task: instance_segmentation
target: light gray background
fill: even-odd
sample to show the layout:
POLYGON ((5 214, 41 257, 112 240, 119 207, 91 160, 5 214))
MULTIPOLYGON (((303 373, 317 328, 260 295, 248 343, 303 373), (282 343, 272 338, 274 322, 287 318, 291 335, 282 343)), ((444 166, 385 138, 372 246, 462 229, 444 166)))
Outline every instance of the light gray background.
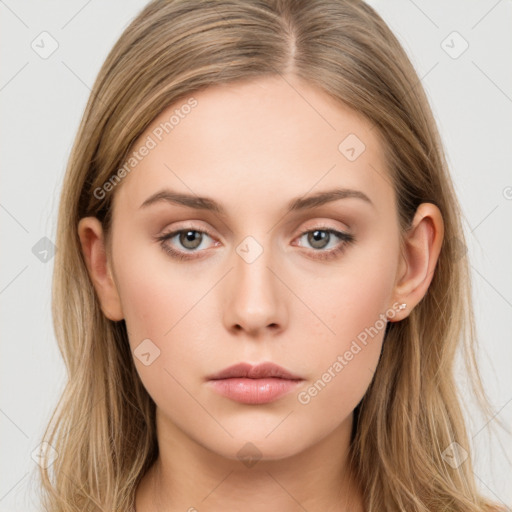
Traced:
MULTIPOLYGON (((1 350, 0 423, 0 511, 38 511, 34 483, 36 464, 31 458, 65 381, 65 371, 54 337, 50 311, 51 297, 50 288, 53 259, 43 262, 31 250, 44 237, 54 241, 58 201, 65 165, 90 89, 105 57, 127 24, 147 2, 143 0, 65 0, 30 1, 0 0, 2 65, 0 71, 1 138, 2 161, 0 199, 1 246, 0 275, 1 350), (48 52, 51 41, 40 34, 45 30, 59 43, 55 53, 44 59, 31 48, 33 41, 48 52)), ((468 248, 472 267, 478 331, 481 345, 478 360, 496 417, 510 427, 512 416, 512 222, 512 2, 508 0, 453 1, 373 0, 369 2, 383 16, 407 50, 426 89, 444 141, 452 173, 467 220, 468 248), (464 40, 470 45, 466 51, 453 59, 463 48, 464 40)), ((489 428, 498 422, 484 423, 468 400, 468 421, 475 452, 475 475, 483 493, 510 505, 512 501, 512 462, 511 436, 500 430, 489 440, 489 428)))

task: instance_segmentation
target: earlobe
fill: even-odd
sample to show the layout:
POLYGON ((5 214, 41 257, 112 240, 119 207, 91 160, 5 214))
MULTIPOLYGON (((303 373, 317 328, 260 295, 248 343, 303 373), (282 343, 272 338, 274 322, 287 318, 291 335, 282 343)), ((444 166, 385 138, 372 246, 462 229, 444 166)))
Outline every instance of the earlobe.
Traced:
POLYGON ((422 203, 417 210, 410 228, 404 236, 404 248, 400 263, 400 272, 398 276, 398 281, 395 286, 394 295, 396 301, 407 304, 407 308, 396 314, 394 321, 403 319, 426 294, 432 280, 441 249, 444 233, 444 224, 441 213, 438 207, 431 203, 422 203))
POLYGON ((87 267, 88 272, 99 299, 101 308, 106 317, 114 321, 122 320, 124 317, 122 310, 121 303, 117 288, 110 269, 110 264, 105 245, 103 229, 100 221, 94 217, 85 217, 80 220, 78 224, 78 234, 80 239, 82 250, 87 267))

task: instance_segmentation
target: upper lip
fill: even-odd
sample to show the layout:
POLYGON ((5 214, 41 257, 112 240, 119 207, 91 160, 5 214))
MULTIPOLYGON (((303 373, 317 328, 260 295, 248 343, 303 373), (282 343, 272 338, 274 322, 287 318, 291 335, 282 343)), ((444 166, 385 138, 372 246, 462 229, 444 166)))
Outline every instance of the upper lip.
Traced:
POLYGON ((233 378, 250 378, 254 379, 271 377, 292 380, 302 380, 302 378, 293 374, 280 366, 271 362, 265 362, 257 365, 252 365, 249 363, 239 363, 226 368, 219 372, 208 377, 209 380, 215 380, 233 378))

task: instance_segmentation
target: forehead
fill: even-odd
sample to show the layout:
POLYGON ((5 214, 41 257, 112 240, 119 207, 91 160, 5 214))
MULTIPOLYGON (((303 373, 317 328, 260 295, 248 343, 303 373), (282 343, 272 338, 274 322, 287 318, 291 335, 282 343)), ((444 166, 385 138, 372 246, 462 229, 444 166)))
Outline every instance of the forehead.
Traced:
POLYGON ((239 207, 245 203, 264 201, 269 209, 273 202, 279 207, 290 198, 335 187, 357 188, 371 197, 377 208, 385 208, 385 203, 393 200, 391 181, 385 168, 384 153, 377 131, 367 119, 317 88, 304 82, 278 76, 238 83, 213 86, 190 95, 163 110, 133 145, 133 151, 138 152, 138 157, 132 160, 133 168, 123 180, 122 186, 114 194, 116 203, 124 209, 136 210, 148 196, 165 187, 184 193, 221 198, 223 203, 239 207))

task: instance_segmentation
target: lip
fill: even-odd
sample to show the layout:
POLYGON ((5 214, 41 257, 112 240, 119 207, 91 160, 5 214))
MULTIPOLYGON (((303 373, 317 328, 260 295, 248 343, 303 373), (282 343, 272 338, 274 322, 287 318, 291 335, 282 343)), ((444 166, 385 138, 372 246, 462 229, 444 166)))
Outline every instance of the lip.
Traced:
POLYGON ((238 363, 208 377, 208 384, 218 393, 237 402, 248 404, 262 404, 271 402, 292 391, 304 379, 273 363, 267 362, 254 366, 248 363, 238 363))
POLYGON ((252 365, 244 362, 233 365, 217 373, 207 377, 208 380, 214 380, 234 378, 246 378, 253 379, 274 378, 278 378, 290 380, 303 380, 302 377, 293 374, 284 368, 272 362, 266 362, 256 365, 252 365))

